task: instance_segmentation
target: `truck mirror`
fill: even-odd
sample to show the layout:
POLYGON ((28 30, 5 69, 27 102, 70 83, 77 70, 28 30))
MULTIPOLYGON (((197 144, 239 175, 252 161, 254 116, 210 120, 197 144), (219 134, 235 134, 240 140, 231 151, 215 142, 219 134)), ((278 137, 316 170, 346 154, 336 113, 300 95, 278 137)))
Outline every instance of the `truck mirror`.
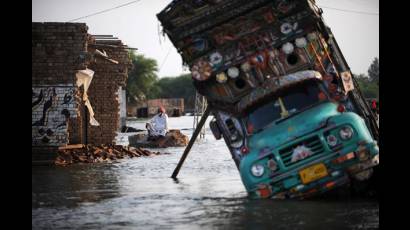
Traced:
POLYGON ((217 140, 221 139, 221 132, 218 125, 215 120, 213 121, 211 121, 210 124, 210 128, 214 136, 217 140))
POLYGON ((236 127, 233 120, 230 118, 229 118, 225 121, 225 125, 226 124, 230 134, 230 145, 235 148, 238 148, 242 146, 243 141, 243 137, 242 135, 236 127))

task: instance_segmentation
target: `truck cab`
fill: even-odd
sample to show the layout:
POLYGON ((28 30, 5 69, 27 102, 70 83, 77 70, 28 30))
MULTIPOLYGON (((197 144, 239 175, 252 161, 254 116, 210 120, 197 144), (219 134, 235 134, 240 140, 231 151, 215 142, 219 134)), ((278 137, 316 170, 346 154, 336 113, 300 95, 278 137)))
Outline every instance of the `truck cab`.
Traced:
POLYGON ((363 119, 355 113, 346 108, 346 105, 331 100, 326 86, 319 73, 305 71, 298 74, 292 74, 292 79, 283 86, 271 94, 267 96, 259 103, 248 108, 240 119, 246 134, 246 141, 239 167, 240 175, 251 197, 256 198, 264 198, 272 196, 303 197, 324 191, 348 183, 350 176, 361 180, 366 179, 371 175, 371 167, 378 164, 378 156, 379 150, 376 142, 372 137, 363 119))

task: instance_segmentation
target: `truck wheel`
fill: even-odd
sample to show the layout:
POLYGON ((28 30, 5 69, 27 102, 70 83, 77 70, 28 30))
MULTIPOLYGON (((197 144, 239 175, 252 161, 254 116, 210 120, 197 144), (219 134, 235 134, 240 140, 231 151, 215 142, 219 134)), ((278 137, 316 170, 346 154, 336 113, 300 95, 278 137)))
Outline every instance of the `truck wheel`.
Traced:
POLYGON ((356 197, 363 197, 372 198, 377 197, 377 188, 373 185, 374 181, 373 181, 375 176, 374 173, 373 169, 368 169, 353 176, 352 174, 353 179, 351 182, 351 191, 353 196, 356 197), (370 179, 368 178, 366 180, 366 177, 371 177, 370 179), (365 174, 370 174, 368 175, 365 174))
POLYGON ((371 177, 373 173, 373 169, 371 168, 366 170, 365 170, 358 173, 352 175, 353 178, 358 181, 363 181, 367 180, 371 177))
POLYGON ((210 125, 210 128, 214 136, 217 140, 221 139, 222 135, 221 137, 221 132, 217 123, 215 122, 217 121, 211 121, 209 125, 210 125))

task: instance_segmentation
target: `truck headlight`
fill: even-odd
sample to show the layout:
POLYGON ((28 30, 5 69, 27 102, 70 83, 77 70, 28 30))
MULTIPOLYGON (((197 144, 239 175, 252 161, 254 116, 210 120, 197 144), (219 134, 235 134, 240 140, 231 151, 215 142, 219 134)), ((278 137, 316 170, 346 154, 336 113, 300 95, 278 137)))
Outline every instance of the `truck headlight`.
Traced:
POLYGON ((231 139, 230 146, 234 148, 240 148, 243 144, 243 140, 242 136, 241 136, 237 134, 232 134, 230 138, 231 139))
POLYGON ((238 139, 238 135, 235 133, 233 134, 232 134, 230 138, 232 142, 234 142, 238 139))
POLYGON ((327 136, 327 142, 329 145, 329 146, 333 147, 337 145, 338 141, 337 137, 331 134, 332 135, 327 136))
POLYGON ((261 176, 264 174, 264 166, 260 164, 254 164, 253 166, 252 164, 251 171, 252 175, 256 177, 260 177, 261 176))
POLYGON ((352 138, 353 134, 353 130, 352 128, 348 126, 345 126, 341 128, 339 132, 339 135, 342 140, 348 140, 352 138))

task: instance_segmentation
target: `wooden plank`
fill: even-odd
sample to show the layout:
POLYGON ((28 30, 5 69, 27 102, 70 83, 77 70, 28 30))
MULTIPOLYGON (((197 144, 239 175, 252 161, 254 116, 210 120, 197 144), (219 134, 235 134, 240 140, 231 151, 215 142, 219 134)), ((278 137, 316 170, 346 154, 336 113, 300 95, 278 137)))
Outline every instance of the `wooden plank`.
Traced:
POLYGON ((60 150, 76 149, 82 148, 85 146, 82 144, 74 144, 72 145, 61 146, 57 149, 60 150))
POLYGON ((100 37, 113 37, 113 35, 93 35, 91 36, 100 37))

